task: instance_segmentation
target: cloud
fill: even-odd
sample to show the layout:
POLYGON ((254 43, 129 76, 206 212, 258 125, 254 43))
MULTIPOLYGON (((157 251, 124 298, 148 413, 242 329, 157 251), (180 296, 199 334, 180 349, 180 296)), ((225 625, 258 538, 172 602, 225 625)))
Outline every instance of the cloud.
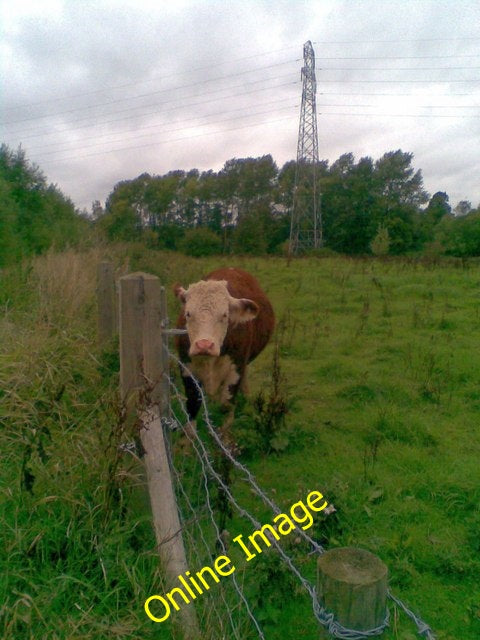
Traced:
POLYGON ((301 87, 302 43, 311 38, 317 55, 319 155, 332 161, 345 152, 376 157, 397 147, 415 153, 415 166, 422 169, 429 191, 450 190, 454 197, 480 202, 478 145, 480 57, 480 9, 470 2, 414 1, 303 1, 248 0, 242 3, 213 1, 172 3, 111 1, 4 3, 2 50, 2 76, 7 79, 2 98, 5 141, 15 148, 21 142, 30 158, 80 207, 89 207, 94 198, 104 200, 118 180, 132 178, 143 172, 162 173, 178 168, 219 169, 228 158, 272 154, 278 164, 295 157, 301 87))

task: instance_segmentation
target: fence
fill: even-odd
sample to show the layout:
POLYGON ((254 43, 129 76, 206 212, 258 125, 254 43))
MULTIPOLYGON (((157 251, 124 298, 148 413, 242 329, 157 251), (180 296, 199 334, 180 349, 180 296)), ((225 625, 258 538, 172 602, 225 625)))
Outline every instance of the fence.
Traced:
MULTIPOLYGON (((174 634, 186 640, 204 640, 212 638, 265 639, 264 631, 255 611, 262 598, 246 575, 255 573, 254 569, 231 571, 226 579, 215 581, 214 589, 199 589, 188 567, 207 568, 216 552, 229 560, 229 534, 219 526, 217 505, 219 492, 239 519, 248 522, 257 531, 262 528, 259 517, 245 507, 245 491, 236 492, 224 467, 236 474, 235 486, 247 487, 275 517, 283 512, 260 486, 248 468, 240 462, 222 440, 212 421, 202 387, 196 383, 202 401, 204 436, 196 430, 182 427, 189 422, 183 396, 170 369, 170 360, 179 368, 187 368, 169 349, 168 339, 179 330, 169 329, 165 291, 155 276, 137 272, 119 280, 120 379, 122 396, 127 410, 137 412, 141 424, 140 433, 154 528, 167 588, 179 592, 178 581, 185 590, 181 606, 154 595, 164 606, 162 620, 168 618, 167 607, 176 609, 172 616, 174 634), (173 429, 180 430, 189 455, 176 452, 172 446, 173 429)), ((381 634, 389 624, 389 612, 385 602, 386 595, 415 622, 419 634, 430 640, 435 640, 432 630, 387 589, 386 566, 374 555, 355 549, 326 550, 299 526, 294 534, 302 539, 302 544, 288 549, 273 536, 269 536, 267 544, 277 551, 275 570, 279 576, 286 569, 300 585, 310 603, 322 636, 358 640, 381 634), (305 576, 304 564, 318 563, 316 585, 305 576), (339 575, 346 566, 350 568, 349 576, 339 575)), ((103 344, 116 329, 116 320, 113 269, 102 264, 99 268, 99 339, 103 344)))

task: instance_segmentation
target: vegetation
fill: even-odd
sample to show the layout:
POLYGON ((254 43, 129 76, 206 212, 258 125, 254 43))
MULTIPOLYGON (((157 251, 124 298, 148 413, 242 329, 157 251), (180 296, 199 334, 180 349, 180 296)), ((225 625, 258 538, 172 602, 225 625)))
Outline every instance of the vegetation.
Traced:
MULTIPOLYGON (((51 247, 79 246, 86 238, 90 241, 144 241, 150 248, 174 250, 197 257, 219 254, 252 255, 283 254, 288 245, 296 163, 290 160, 280 170, 270 156, 228 160, 220 171, 172 171, 162 176, 143 174, 132 180, 124 180, 115 185, 103 209, 99 201, 93 202, 91 216, 76 211, 71 201, 54 185, 49 185, 40 169, 29 162, 21 148, 14 152, 2 144, 0 151, 0 266, 11 264, 26 256, 43 253, 51 247)), ((413 154, 399 150, 386 153, 377 161, 365 156, 357 162, 351 153, 344 154, 332 164, 322 161, 316 169, 317 190, 321 195, 322 225, 325 250, 350 255, 446 255, 465 257, 480 255, 480 212, 465 201, 458 203, 453 213, 446 192, 437 192, 430 199, 423 187, 422 172, 413 168, 413 154)), ((311 185, 300 185, 307 197, 311 185)))
MULTIPOLYGON (((80 216, 69 199, 27 160, 22 150, 12 151, 4 144, 0 149, 0 446, 2 453, 0 468, 0 636, 6 640, 45 638, 49 640, 171 638, 171 628, 152 624, 142 609, 146 596, 164 591, 147 504, 138 488, 139 466, 118 448, 129 437, 126 418, 118 397, 118 346, 113 343, 102 349, 96 345, 95 269, 102 257, 114 259, 118 275, 139 269, 156 274, 168 286, 177 280, 187 285, 222 263, 242 266, 257 275, 272 300, 278 319, 276 338, 251 369, 251 399, 240 398, 234 425, 237 452, 282 508, 318 488, 338 512, 315 523, 313 534, 324 546, 353 545, 370 549, 388 564, 392 589, 437 630, 439 640, 474 640, 480 636, 479 551, 480 504, 478 363, 476 358, 479 324, 478 263, 472 256, 480 256, 480 211, 462 200, 452 212, 446 192, 428 198, 411 154, 395 150, 376 160, 345 154, 330 166, 324 161, 317 167, 326 243, 318 255, 287 262, 280 257, 288 237, 296 163, 288 162, 280 170, 270 156, 228 160, 220 172, 177 171, 161 176, 144 175, 116 184, 104 208, 95 201, 91 217, 80 216)), ((273 550, 242 567, 242 583, 269 640, 279 640, 289 628, 307 640, 318 637, 311 606, 273 550)), ((195 464, 174 434, 172 444, 197 498, 191 500, 200 513, 203 507, 195 464)), ((229 469, 221 471, 231 476, 234 492, 262 523, 272 517, 229 469)), ((309 577, 315 579, 315 559, 297 539, 284 543, 309 577)), ((401 613, 384 637, 399 640, 414 638, 412 626, 401 613)), ((231 535, 252 533, 248 524, 236 515, 227 523, 231 535)), ((171 315, 176 303, 169 292, 171 315)))
MULTIPOLYGON (((98 228, 105 231, 111 240, 123 240, 148 235, 150 246, 189 252, 188 244, 199 236, 189 234, 186 241, 182 238, 189 229, 207 229, 218 238, 214 249, 219 253, 250 254, 260 255, 282 253, 289 236, 292 199, 295 180, 295 162, 288 162, 279 170, 270 155, 261 157, 228 160, 220 172, 174 171, 162 176, 144 174, 133 180, 122 181, 116 185, 107 200, 105 211, 98 221, 98 228)), ((430 199, 424 189, 421 170, 414 170, 412 154, 399 150, 385 154, 377 162, 367 157, 356 162, 352 154, 344 154, 330 166, 322 161, 317 168, 317 188, 322 194, 321 203, 325 248, 344 254, 359 254, 398 255, 424 252, 460 256, 480 255, 480 246, 471 236, 480 236, 479 214, 466 202, 459 203, 454 217, 446 193, 438 192, 430 199), (469 223, 460 222, 464 215, 469 223)), ((210 241, 201 255, 209 255, 213 245, 210 241)), ((203 248, 196 242, 195 255, 203 248)))
POLYGON ((52 246, 62 248, 69 244, 74 244, 79 240, 81 232, 87 230, 87 222, 76 214, 73 203, 54 185, 48 185, 45 177, 39 168, 29 162, 21 148, 16 151, 11 150, 3 144, 0 148, 0 267, 14 262, 25 256, 42 253, 52 246))
MULTIPOLYGON (((277 338, 254 364, 251 373, 252 401, 241 406, 234 427, 258 481, 284 509, 313 489, 322 491, 338 512, 315 523, 313 535, 325 546, 357 545, 377 553, 389 567, 392 590, 432 625, 440 640, 474 640, 480 636, 479 552, 480 484, 478 424, 480 413, 477 348, 479 324, 478 263, 469 260, 331 257, 298 259, 287 265, 283 258, 190 258, 133 244, 110 246, 106 254, 115 261, 118 274, 141 269, 157 274, 166 285, 178 280, 187 285, 222 262, 237 264, 258 276, 274 304, 279 322, 277 338), (260 430, 260 445, 256 451, 246 433, 250 417, 260 430)), ((116 344, 100 350, 95 339, 95 266, 105 253, 93 248, 87 252, 49 252, 0 273, 0 301, 3 312, 0 322, 1 376, 0 553, 0 636, 6 640, 32 639, 170 638, 170 630, 150 622, 142 610, 145 597, 162 590, 148 510, 140 504, 135 488, 137 469, 118 455, 122 421, 117 395, 118 363, 116 344)), ((318 637, 310 605, 272 551, 251 562, 245 570, 245 587, 269 639, 283 638, 289 628, 307 640, 318 637)), ((233 474, 233 490, 262 523, 272 518, 233 474)), ((413 627, 400 612, 385 638, 407 640, 415 637, 413 627)), ((305 572, 314 580, 315 564, 307 549, 292 539, 290 552, 298 557, 305 572)), ((232 535, 251 533, 251 527, 237 516, 227 525, 232 535)), ((176 304, 169 292, 171 315, 176 304)))

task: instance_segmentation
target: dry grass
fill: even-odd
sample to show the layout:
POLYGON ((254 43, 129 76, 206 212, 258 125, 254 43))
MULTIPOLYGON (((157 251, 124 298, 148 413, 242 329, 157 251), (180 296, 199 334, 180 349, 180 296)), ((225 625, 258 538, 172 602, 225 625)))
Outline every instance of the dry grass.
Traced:
POLYGON ((72 250, 59 254, 51 251, 34 261, 32 275, 35 281, 39 303, 39 310, 41 318, 49 324, 57 324, 63 322, 76 324, 84 319, 86 314, 92 311, 95 300, 94 295, 96 283, 96 267, 101 258, 101 249, 92 249, 86 254, 80 254, 72 250))

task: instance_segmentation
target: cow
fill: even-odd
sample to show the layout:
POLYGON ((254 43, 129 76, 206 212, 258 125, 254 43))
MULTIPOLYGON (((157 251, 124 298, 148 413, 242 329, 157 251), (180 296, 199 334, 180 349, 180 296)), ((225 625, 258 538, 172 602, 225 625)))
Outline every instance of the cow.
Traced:
POLYGON ((220 403, 233 416, 234 401, 238 391, 247 392, 247 365, 260 354, 269 341, 275 327, 275 318, 272 306, 256 279, 250 274, 240 269, 231 267, 215 270, 201 280, 185 289, 179 284, 174 285, 174 292, 183 305, 177 323, 177 328, 186 328, 188 333, 176 337, 176 344, 181 362, 185 365, 181 371, 187 399, 187 412, 192 425, 201 405, 201 395, 192 375, 201 384, 209 398, 220 403))

